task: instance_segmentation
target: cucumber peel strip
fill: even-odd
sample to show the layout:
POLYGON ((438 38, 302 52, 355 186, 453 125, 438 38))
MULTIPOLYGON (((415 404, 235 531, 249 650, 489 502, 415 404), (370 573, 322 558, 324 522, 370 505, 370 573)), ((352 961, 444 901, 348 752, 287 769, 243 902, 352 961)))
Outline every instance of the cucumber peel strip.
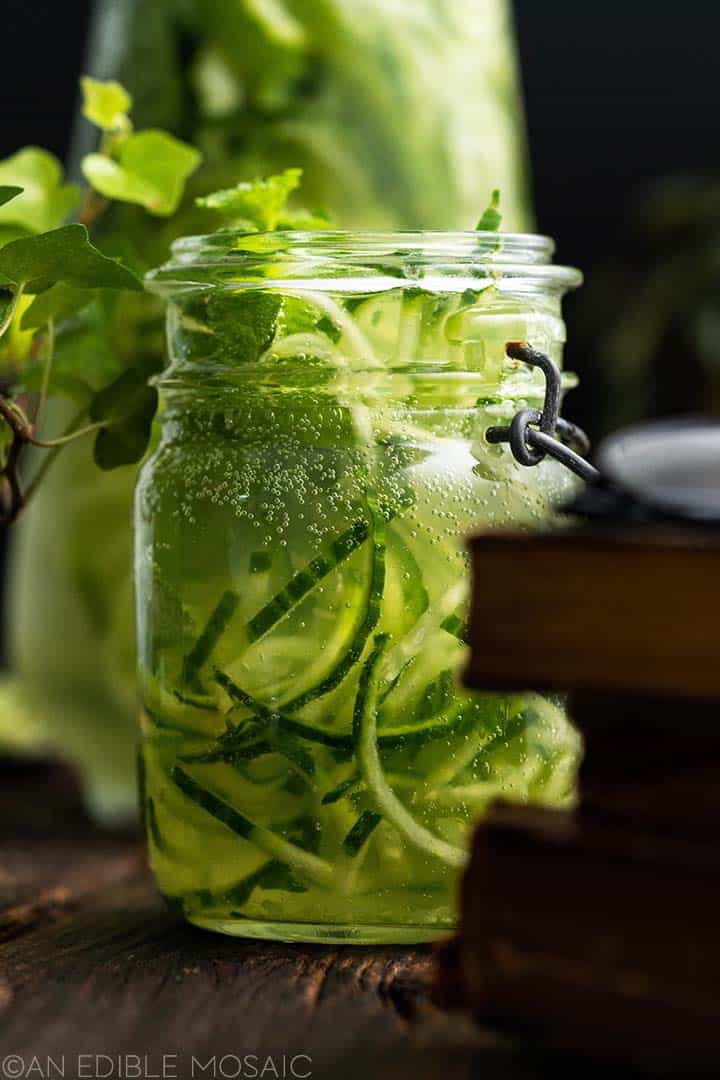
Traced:
POLYGON ((177 786, 188 798, 218 821, 271 857, 279 860, 307 879, 324 888, 332 887, 335 880, 333 868, 324 859, 303 850, 266 827, 255 823, 225 800, 205 787, 180 766, 175 764, 172 771, 172 779, 177 786))
POLYGON ((388 643, 388 635, 381 634, 376 637, 372 651, 362 670, 354 711, 354 737, 357 760, 370 796, 374 799, 376 810, 408 840, 421 850, 456 868, 463 868, 468 860, 465 851, 440 839, 416 821, 390 788, 383 771, 379 753, 377 726, 377 705, 380 680, 379 668, 388 643))
MULTIPOLYGON (((272 709, 255 699, 235 683, 226 673, 216 668, 214 678, 236 704, 247 708, 253 712, 257 718, 276 725, 280 731, 337 750, 352 751, 356 745, 354 735, 335 731, 301 721, 272 709)), ((383 728, 378 732, 377 741, 384 749, 400 749, 411 743, 428 741, 461 731, 465 723, 470 723, 460 707, 456 706, 447 714, 429 718, 423 723, 383 728)))
POLYGON ((346 854, 353 856, 358 854, 381 821, 383 816, 373 811, 365 810, 359 817, 342 842, 342 846, 346 854))
POLYGON ((233 590, 229 589, 224 592, 220 600, 211 614, 203 630, 190 651, 185 658, 183 666, 183 681, 188 685, 201 692, 202 688, 198 678, 200 670, 208 660, 224 631, 236 612, 239 602, 239 595, 233 590))
POLYGON ((335 689, 345 678, 351 669, 361 658, 368 640, 376 625, 380 616, 385 579, 386 557, 386 528, 385 521, 374 499, 368 495, 367 499, 371 520, 372 561, 364 614, 344 653, 329 673, 318 683, 282 706, 283 713, 290 713, 298 711, 313 701, 335 689))
POLYGON ((366 521, 361 520, 354 523, 344 532, 330 543, 329 552, 320 554, 305 567, 292 577, 285 587, 248 622, 246 630, 248 643, 253 644, 261 639, 307 595, 312 589, 317 584, 364 543, 370 533, 370 527, 366 521))

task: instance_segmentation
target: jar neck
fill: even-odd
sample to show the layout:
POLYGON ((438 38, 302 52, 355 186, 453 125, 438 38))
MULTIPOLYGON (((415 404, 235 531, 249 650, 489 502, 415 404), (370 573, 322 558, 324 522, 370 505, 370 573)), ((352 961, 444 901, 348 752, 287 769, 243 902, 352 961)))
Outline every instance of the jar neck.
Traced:
POLYGON ((436 290, 457 290, 478 285, 478 281, 513 280, 518 290, 559 295, 581 283, 580 272, 553 264, 554 242, 548 237, 531 234, 502 234, 487 232, 353 232, 329 231, 250 234, 224 229, 215 234, 182 238, 173 245, 170 262, 147 276, 148 287, 169 299, 185 291, 225 285, 250 285, 261 282, 280 288, 291 282, 303 282, 306 288, 324 288, 326 282, 343 280, 345 290, 368 290, 370 281, 378 290, 413 284, 436 290))

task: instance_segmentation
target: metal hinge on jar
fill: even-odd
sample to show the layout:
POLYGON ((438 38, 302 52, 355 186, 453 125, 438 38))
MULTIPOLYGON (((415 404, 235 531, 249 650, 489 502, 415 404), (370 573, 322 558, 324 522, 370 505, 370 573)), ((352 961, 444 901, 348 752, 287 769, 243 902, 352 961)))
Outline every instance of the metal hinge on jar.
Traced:
POLYGON ((515 459, 521 464, 530 467, 537 466, 549 455, 588 483, 598 483, 601 474, 582 455, 589 453, 591 443, 583 430, 560 416, 562 393, 561 372, 552 359, 523 342, 513 342, 506 345, 506 356, 542 370, 547 384, 542 412, 530 407, 517 412, 509 426, 493 426, 485 432, 486 441, 492 444, 508 443, 515 459))

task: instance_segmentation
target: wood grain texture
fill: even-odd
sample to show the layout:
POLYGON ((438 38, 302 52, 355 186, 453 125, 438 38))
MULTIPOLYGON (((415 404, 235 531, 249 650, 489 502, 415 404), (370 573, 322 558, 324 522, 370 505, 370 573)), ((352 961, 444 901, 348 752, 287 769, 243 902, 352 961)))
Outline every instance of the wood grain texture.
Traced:
POLYGON ((466 1016, 443 1013, 430 999, 435 963, 432 949, 319 947, 247 942, 211 934, 185 925, 163 907, 146 868, 142 846, 135 837, 111 837, 98 833, 82 815, 69 777, 52 768, 0 767, 0 1056, 13 1053, 26 1059, 64 1056, 69 1064, 79 1054, 147 1054, 151 1069, 164 1054, 176 1054, 179 1077, 193 1077, 193 1057, 203 1062, 214 1056, 310 1054, 314 1076, 377 1077, 506 1077, 530 1080, 543 1075, 541 1065, 518 1053, 495 1034, 474 1027, 466 1016))
POLYGON ((669 537, 661 533, 602 534, 578 530, 541 535, 489 533, 471 539, 474 578, 470 635, 473 652, 466 676, 470 685, 491 688, 557 688, 646 693, 703 699, 720 698, 720 665, 718 661, 718 613, 720 609, 720 544, 698 534, 669 537))

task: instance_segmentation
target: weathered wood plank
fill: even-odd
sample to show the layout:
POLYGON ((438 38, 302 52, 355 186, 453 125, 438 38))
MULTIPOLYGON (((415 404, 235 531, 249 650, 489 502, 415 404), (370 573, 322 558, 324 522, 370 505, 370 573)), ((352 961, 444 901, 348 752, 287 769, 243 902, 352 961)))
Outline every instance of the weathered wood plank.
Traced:
POLYGON ((234 1057, 272 1055, 278 1069, 283 1055, 310 1054, 313 1076, 426 1076, 471 1077, 480 1058, 484 1076, 539 1077, 531 1063, 520 1063, 508 1074, 509 1050, 493 1034, 475 1029, 465 1017, 442 1012, 430 1001, 434 962, 431 949, 326 947, 269 944, 224 938, 189 927, 168 912, 154 890, 138 839, 100 835, 78 810, 69 779, 39 766, 34 769, 0 771, 0 1056, 17 1053, 25 1062, 64 1059, 71 1076, 78 1054, 142 1055, 156 1071, 164 1055, 173 1055, 177 1076, 205 1076, 193 1062, 207 1063, 228 1054, 230 1072, 234 1057))

